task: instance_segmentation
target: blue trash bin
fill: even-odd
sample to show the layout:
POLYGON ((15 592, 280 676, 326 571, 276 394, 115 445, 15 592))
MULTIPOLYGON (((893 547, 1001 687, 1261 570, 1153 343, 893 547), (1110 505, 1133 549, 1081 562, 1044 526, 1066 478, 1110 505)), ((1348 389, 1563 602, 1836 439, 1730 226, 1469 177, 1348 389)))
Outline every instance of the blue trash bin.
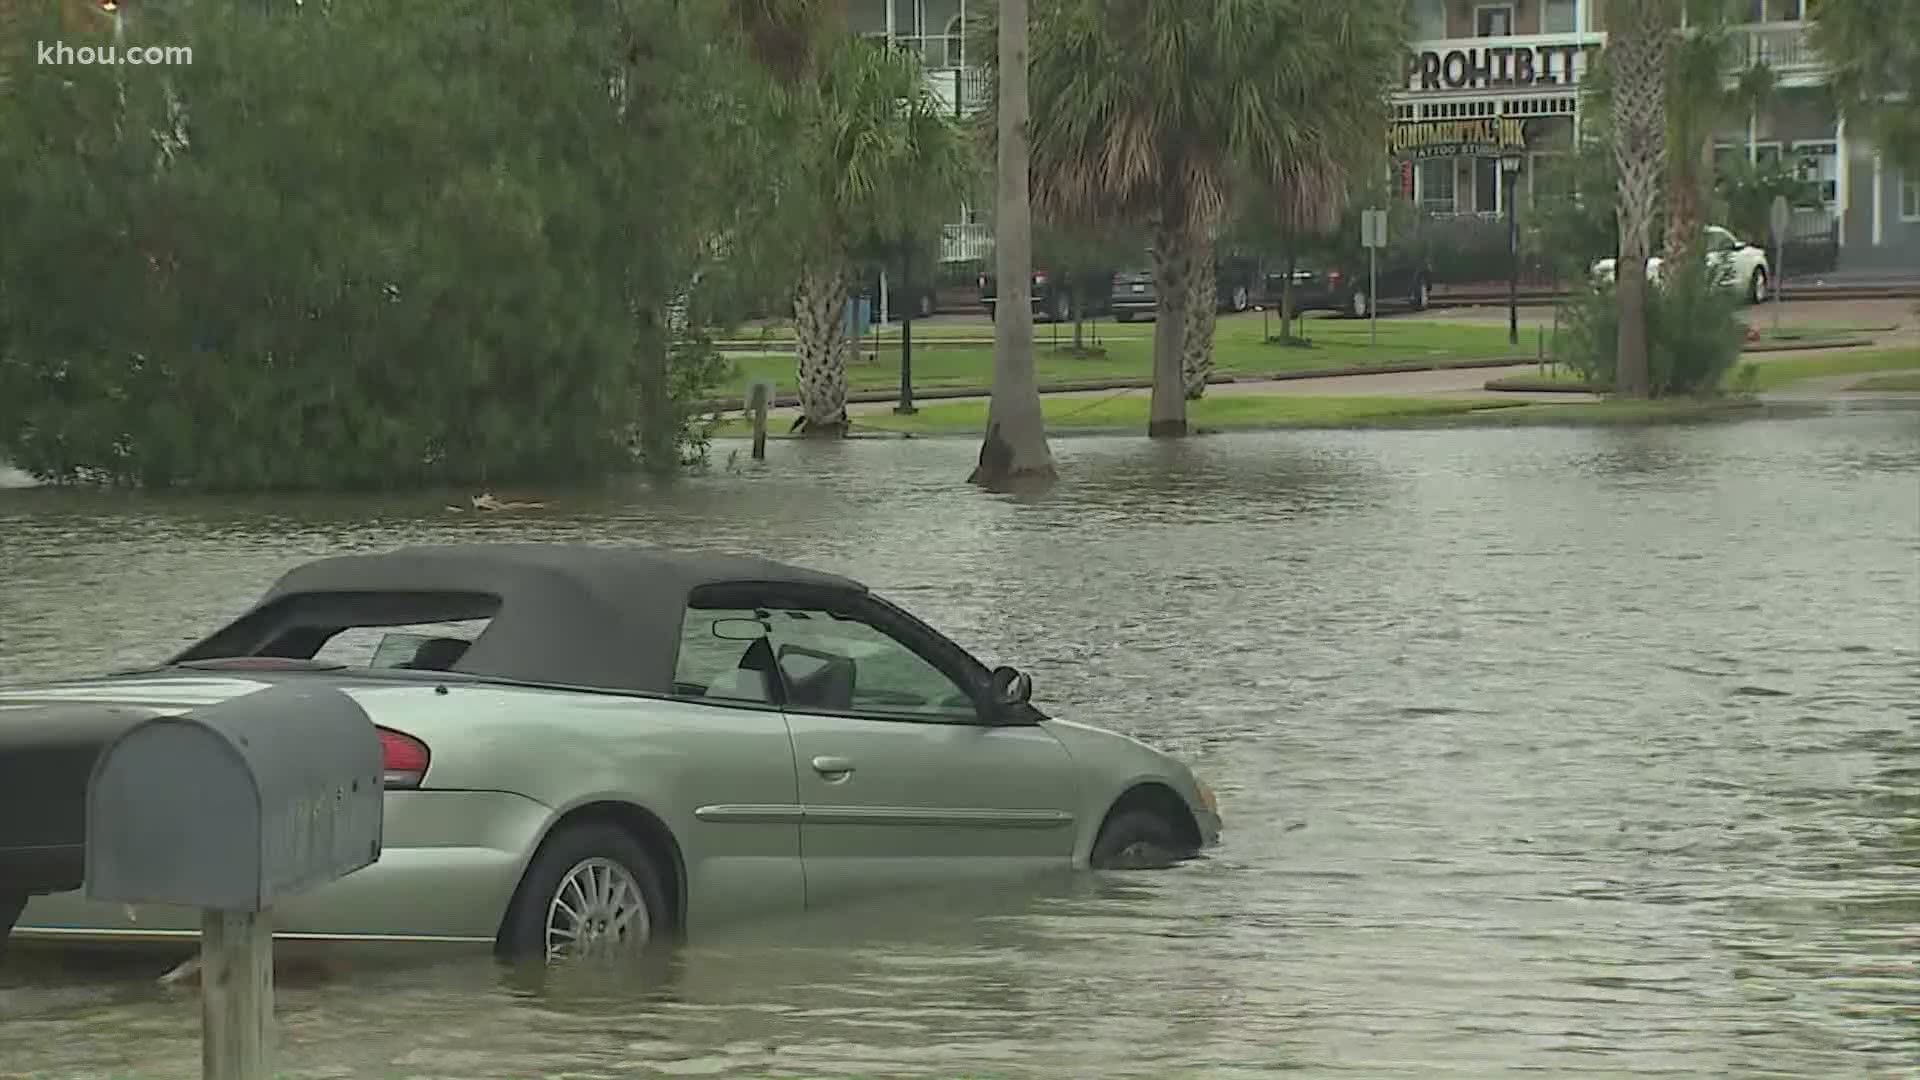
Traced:
POLYGON ((862 295, 849 298, 846 313, 847 337, 856 339, 864 335, 874 320, 873 303, 870 297, 862 295))

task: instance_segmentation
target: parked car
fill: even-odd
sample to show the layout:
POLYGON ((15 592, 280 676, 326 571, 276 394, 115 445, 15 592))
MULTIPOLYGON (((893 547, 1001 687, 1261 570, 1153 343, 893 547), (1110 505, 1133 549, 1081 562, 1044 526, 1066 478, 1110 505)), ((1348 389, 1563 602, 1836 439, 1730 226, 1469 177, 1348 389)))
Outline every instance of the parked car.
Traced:
MULTIPOLYGON (((1376 302, 1382 311, 1390 305, 1418 311, 1427 309, 1431 296, 1432 271, 1424 259, 1409 253, 1389 249, 1381 255, 1370 279, 1366 255, 1330 260, 1298 259, 1295 263, 1293 301, 1295 311, 1326 310, 1362 319, 1374 313, 1376 302)), ((1270 305, 1280 305, 1285 285, 1285 270, 1268 273, 1264 289, 1270 305)))
MULTIPOLYGON (((0 689, 0 747, 27 745, 40 726, 71 725, 101 745, 145 716, 177 714, 290 683, 338 689, 375 723, 386 756, 383 849, 374 865, 275 908, 276 932, 301 938, 489 944, 505 956, 553 962, 634 951, 744 917, 792 912, 874 894, 1067 867, 1112 868, 1184 860, 1217 843, 1221 825, 1213 794, 1182 763, 1131 738, 1046 714, 1032 703, 1030 677, 1011 667, 994 668, 857 581, 759 559, 706 553, 558 544, 467 544, 318 559, 287 572, 251 609, 155 669, 0 689)), ((101 904, 67 891, 30 899, 16 935, 23 938, 188 941, 198 933, 196 911, 101 904)), ((46 848, 85 853, 81 799, 29 822, 46 848)), ((67 775, 40 774, 40 790, 81 790, 92 756, 66 754, 67 775)), ((17 822, 0 813, 0 850, 17 822)))
MULTIPOLYGON (((1138 317, 1152 317, 1157 309, 1157 292, 1154 285, 1155 271, 1148 266, 1119 271, 1113 275, 1111 307, 1117 321, 1129 322, 1138 317)), ((1224 313, 1244 312, 1252 307, 1257 270, 1253 260, 1235 256, 1217 259, 1215 266, 1217 311, 1224 313)))
MULTIPOLYGON (((1062 323, 1073 320, 1073 310, 1067 275, 1047 269, 1036 269, 1032 274, 1031 303, 1036 320, 1062 323)), ((979 274, 978 283, 981 300, 991 318, 996 308, 996 281, 993 272, 979 274)), ((1085 315, 1103 314, 1104 307, 1099 296, 1089 296, 1085 315)))
MULTIPOLYGON (((1744 290, 1748 303, 1757 304, 1764 302, 1770 295, 1771 269, 1765 249, 1741 240, 1726 228, 1711 225, 1706 227, 1705 252, 1708 269, 1725 288, 1744 290)), ((1595 285, 1611 284, 1615 278, 1617 259, 1610 257, 1597 260, 1590 269, 1595 285)), ((1661 279, 1662 257, 1653 255, 1647 262, 1648 280, 1656 285, 1661 279)))

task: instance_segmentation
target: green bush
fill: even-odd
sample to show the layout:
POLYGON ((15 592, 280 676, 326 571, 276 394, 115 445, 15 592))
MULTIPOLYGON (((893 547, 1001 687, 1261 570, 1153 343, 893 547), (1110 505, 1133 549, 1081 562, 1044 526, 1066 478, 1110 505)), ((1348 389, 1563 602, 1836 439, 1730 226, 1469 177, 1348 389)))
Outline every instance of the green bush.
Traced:
MULTIPOLYGON (((721 370, 707 337, 717 294, 754 255, 745 250, 694 286, 722 234, 756 235, 744 209, 763 176, 729 155, 759 114, 742 106, 700 10, 652 0, 541 8, 509 0, 452 0, 429 9, 374 0, 334 0, 326 5, 146 4, 127 26, 128 44, 184 44, 215 61, 180 66, 16 65, 0 103, 0 458, 45 479, 207 489, 305 489, 567 481, 632 468, 637 455, 662 471, 701 449, 691 409, 721 370), (694 322, 671 330, 681 299, 694 322)), ((48 39, 66 35, 46 6, 20 28, 48 39)))
MULTIPOLYGON (((1723 280, 1715 280, 1703 260, 1695 259, 1683 265, 1664 265, 1661 283, 1648 289, 1647 306, 1649 365, 1654 397, 1718 393, 1741 355, 1746 328, 1739 316, 1740 294, 1723 280)), ((1562 329, 1554 348, 1554 358, 1593 384, 1614 385, 1619 328, 1619 302, 1614 288, 1610 285, 1580 294, 1563 306, 1562 329)))

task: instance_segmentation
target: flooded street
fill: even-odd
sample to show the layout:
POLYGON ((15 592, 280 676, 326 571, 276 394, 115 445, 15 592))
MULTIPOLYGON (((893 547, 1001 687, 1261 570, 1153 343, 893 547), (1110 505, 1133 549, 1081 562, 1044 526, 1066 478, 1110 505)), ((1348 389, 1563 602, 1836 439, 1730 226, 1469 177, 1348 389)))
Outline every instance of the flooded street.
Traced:
MULTIPOLYGON (((1219 791, 1228 831, 1209 859, 1167 874, 1086 876, 758 926, 686 950, 668 979, 649 985, 526 985, 472 955, 370 959, 281 990, 281 1075, 294 1078, 744 1076, 1236 1077, 1282 1074, 1920 1076, 1920 412, 1655 429, 1314 432, 1216 437, 1168 447, 1136 438, 1057 441, 1065 483, 1041 500, 984 495, 962 484, 977 448, 970 440, 775 446, 764 471, 727 463, 662 495, 626 485, 591 494, 499 493, 553 500, 539 513, 450 513, 456 495, 211 500, 0 489, 0 681, 86 672, 158 659, 248 604, 279 572, 318 554, 474 538, 667 542, 751 551, 863 578, 991 661, 1027 667, 1043 709, 1135 734, 1183 757, 1219 791)), ((32 956, 0 973, 0 1078, 198 1077, 198 998, 152 985, 166 964, 109 972, 32 956)))

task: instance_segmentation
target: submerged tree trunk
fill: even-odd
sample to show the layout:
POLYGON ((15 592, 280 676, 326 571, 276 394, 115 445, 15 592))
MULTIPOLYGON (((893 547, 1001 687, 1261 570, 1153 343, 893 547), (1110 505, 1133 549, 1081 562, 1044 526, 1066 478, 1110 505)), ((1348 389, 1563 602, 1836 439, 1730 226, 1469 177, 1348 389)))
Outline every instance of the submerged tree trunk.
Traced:
POLYGON ((1153 349, 1153 380, 1148 435, 1154 438, 1183 437, 1188 434, 1184 372, 1184 345, 1196 237, 1175 217, 1186 209, 1178 206, 1174 213, 1165 214, 1155 227, 1153 256, 1156 294, 1156 318, 1153 349))
POLYGON ((1001 0, 998 31, 999 78, 997 190, 995 258, 999 292, 995 310, 994 378, 986 431, 971 482, 990 488, 1001 488, 1023 480, 1049 480, 1055 475, 1036 379, 1031 301, 1032 275, 1032 218, 1030 201, 1028 0, 1001 0))
POLYGON ((1218 312, 1218 282, 1212 242, 1204 241, 1195 256, 1190 279, 1184 337, 1182 346, 1184 391, 1187 400, 1197 400, 1204 396, 1208 378, 1213 374, 1215 363, 1214 341, 1218 312))
POLYGON ((1618 172, 1620 253, 1616 265, 1620 323, 1616 359, 1616 389, 1624 397, 1645 399, 1651 395, 1646 309, 1646 263, 1665 164, 1667 62, 1671 51, 1674 13, 1667 0, 1615 0, 1608 10, 1613 30, 1607 53, 1615 81, 1612 98, 1615 160, 1618 172))
POLYGON ((838 258, 823 257, 810 262, 802 270, 794 299, 798 392, 802 413, 796 429, 811 436, 842 437, 847 429, 847 357, 851 347, 846 327, 846 309, 850 293, 847 269, 838 258))

